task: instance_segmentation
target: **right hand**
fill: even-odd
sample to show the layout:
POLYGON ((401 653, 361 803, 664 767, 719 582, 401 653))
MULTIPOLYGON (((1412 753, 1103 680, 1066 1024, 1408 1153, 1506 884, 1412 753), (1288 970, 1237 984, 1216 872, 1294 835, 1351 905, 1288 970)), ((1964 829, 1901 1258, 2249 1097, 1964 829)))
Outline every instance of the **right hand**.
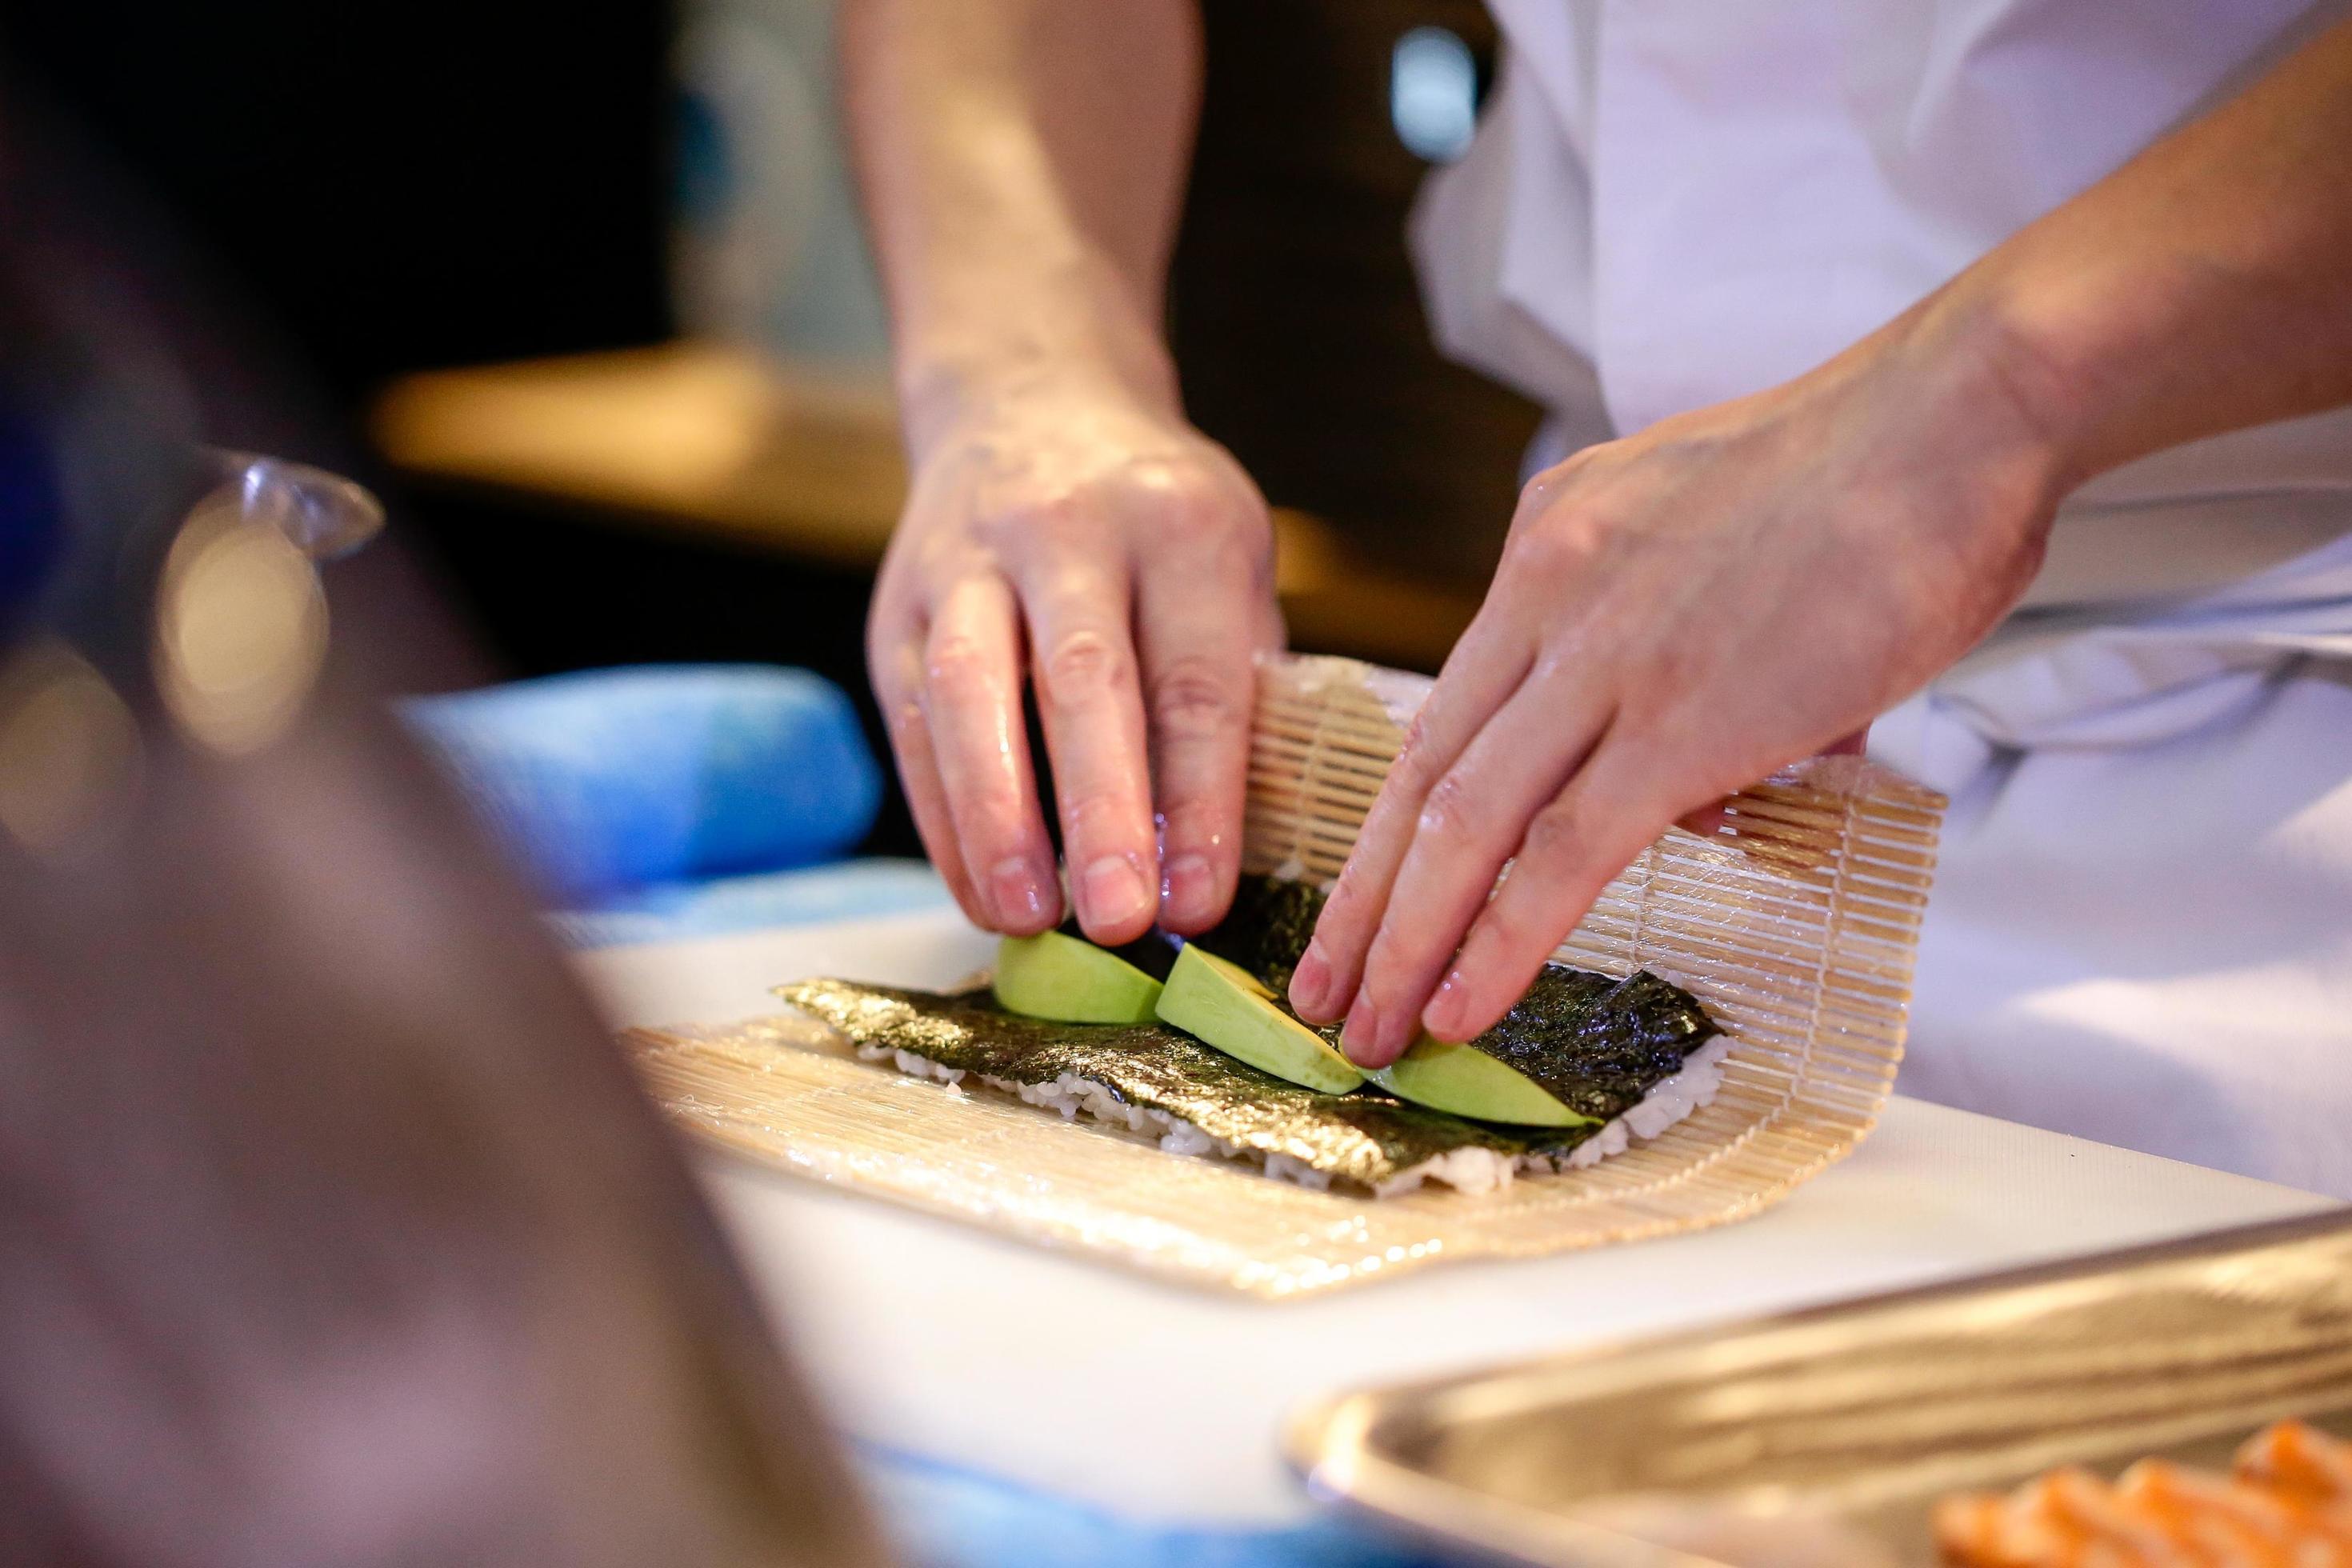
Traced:
POLYGON ((1255 656, 1282 645, 1266 505, 1234 458, 1174 416, 1118 390, 1027 388, 929 427, 918 439, 911 493, 880 573, 868 623, 868 666, 914 818, 930 857, 971 920, 1008 934, 1034 934, 1062 919, 1062 900, 1023 717, 1024 668, 1036 689, 1077 918, 1089 938, 1110 944, 1133 940, 1157 921, 1185 934, 1212 926, 1229 906, 1237 878, 1255 656))

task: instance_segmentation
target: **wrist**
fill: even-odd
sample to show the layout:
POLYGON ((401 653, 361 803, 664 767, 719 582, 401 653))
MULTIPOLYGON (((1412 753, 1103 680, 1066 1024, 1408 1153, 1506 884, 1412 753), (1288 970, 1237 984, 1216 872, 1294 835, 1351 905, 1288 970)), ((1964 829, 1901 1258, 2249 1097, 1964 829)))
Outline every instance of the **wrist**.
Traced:
POLYGON ((2053 503, 2095 477, 2178 438, 2151 428, 2145 405, 2149 388, 2174 356, 2178 342, 2162 326, 2178 306, 2178 280, 2155 270, 2141 271, 2125 287, 2112 272, 2045 247, 2020 247, 2015 254, 1997 250, 1927 302, 1930 312, 2017 415, 2052 475, 2053 503))
POLYGON ((905 440, 917 460, 947 434, 978 420, 996 420, 1015 410, 1071 404, 1113 404, 1170 417, 1181 417, 1174 363, 1159 331, 1117 279, 1087 279, 1069 286, 976 300, 972 310, 941 312, 944 319, 904 334, 895 361, 905 440))
POLYGON ((1937 371, 1935 379, 1946 391, 1946 428, 1976 443, 1987 463, 2021 477, 2039 490, 2050 509, 2098 471, 2095 383, 2075 344, 2028 289, 2004 276, 1970 272, 1930 298, 1905 321, 1906 345, 1937 371))
POLYGON ((909 458, 919 465, 940 445, 977 430, 1017 428, 1041 420, 1067 422, 1075 411, 1122 410, 1159 419, 1181 419, 1171 389, 1164 395, 1150 384, 1153 378, 1091 353, 1026 344, 992 344, 982 352, 901 366, 898 376, 900 419, 909 458))

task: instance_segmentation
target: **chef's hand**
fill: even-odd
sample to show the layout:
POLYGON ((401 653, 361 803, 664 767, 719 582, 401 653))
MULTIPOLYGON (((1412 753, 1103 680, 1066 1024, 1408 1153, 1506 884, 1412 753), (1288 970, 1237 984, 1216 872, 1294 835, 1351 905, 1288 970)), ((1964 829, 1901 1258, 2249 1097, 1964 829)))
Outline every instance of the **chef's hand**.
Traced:
POLYGON ((1813 373, 1769 392, 1661 422, 1636 436, 1584 450, 1526 486, 1497 574, 1478 616, 1454 649, 1370 815, 1290 989, 1293 1005, 1310 1021, 1347 1018, 1343 1047, 1359 1064, 1386 1065, 1423 1029, 1447 1041, 1477 1035, 1510 1007, 1608 881, 1672 822, 1859 729, 1967 650, 2019 596, 2040 559, 2060 480, 2035 417, 1990 361, 1898 323, 1813 373))
POLYGON ((1266 505, 1234 458, 1175 416, 1112 386, 1028 387, 990 397, 918 436, 913 489, 881 572, 867 627, 869 667, 916 823, 931 858, 971 921, 1003 932, 1034 934, 1061 919, 1062 901, 1024 720, 1024 676, 1034 683, 1078 921, 1097 942, 1131 941, 1158 921, 1182 933, 1204 929, 1222 916, 1236 884, 1254 656, 1281 644, 1266 505))

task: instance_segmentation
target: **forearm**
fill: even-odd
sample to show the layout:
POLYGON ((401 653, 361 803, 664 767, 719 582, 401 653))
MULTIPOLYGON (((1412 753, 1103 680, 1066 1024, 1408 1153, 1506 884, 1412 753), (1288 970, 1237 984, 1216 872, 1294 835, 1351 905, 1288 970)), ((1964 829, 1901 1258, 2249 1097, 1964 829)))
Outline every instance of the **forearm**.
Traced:
POLYGON ((1192 0, 850 0, 842 16, 842 67, 856 163, 891 308, 900 390, 914 443, 979 399, 1009 395, 1047 380, 1098 383, 1173 411, 1176 385, 1160 331, 1164 280, 1195 120, 1201 55, 1192 0))
POLYGON ((2060 492, 2132 458, 2204 436, 2352 403, 2352 23, 2322 34, 2233 100, 2161 140, 2111 175, 1999 246, 1922 308, 1917 325, 1990 341, 2002 376, 2046 437, 2060 492))

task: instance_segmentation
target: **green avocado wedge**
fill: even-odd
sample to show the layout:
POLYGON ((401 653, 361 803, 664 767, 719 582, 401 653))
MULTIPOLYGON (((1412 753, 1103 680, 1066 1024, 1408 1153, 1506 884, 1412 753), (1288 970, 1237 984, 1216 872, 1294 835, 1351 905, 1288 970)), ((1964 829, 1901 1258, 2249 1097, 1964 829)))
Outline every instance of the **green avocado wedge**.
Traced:
POLYGON ((1161 984, 1110 951, 1059 931, 1048 931, 1031 937, 1009 937, 1000 940, 992 988, 995 1001, 1008 1012, 1051 1021, 1092 1024, 1133 1024, 1151 1022, 1162 992, 1161 984))
POLYGON ((1516 1068, 1471 1045, 1445 1043, 1424 1034, 1395 1062, 1367 1076, 1402 1099, 1473 1120, 1527 1126, 1568 1127, 1596 1124, 1598 1120, 1574 1110, 1516 1068))
POLYGON ((1303 1088, 1333 1094, 1345 1094, 1362 1084, 1363 1075, 1318 1034, 1286 1011, 1267 987, 1241 967, 1192 943, 1179 953, 1158 1003, 1158 1018, 1236 1059, 1303 1088))

